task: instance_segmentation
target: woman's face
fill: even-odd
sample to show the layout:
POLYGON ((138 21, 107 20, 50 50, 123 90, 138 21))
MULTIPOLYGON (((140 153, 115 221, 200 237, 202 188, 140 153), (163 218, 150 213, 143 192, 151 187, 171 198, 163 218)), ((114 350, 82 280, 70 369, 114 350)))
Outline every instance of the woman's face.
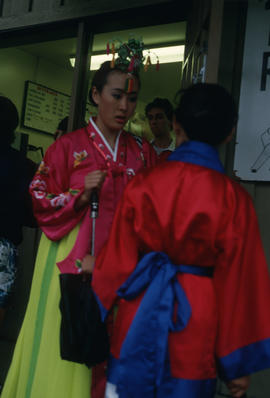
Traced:
POLYGON ((136 106, 139 87, 137 78, 134 78, 132 91, 128 94, 125 90, 127 75, 126 73, 117 72, 113 72, 108 75, 107 82, 100 94, 94 86, 92 96, 95 102, 98 106, 98 113, 96 123, 102 132, 112 134, 119 132, 134 113, 136 106))

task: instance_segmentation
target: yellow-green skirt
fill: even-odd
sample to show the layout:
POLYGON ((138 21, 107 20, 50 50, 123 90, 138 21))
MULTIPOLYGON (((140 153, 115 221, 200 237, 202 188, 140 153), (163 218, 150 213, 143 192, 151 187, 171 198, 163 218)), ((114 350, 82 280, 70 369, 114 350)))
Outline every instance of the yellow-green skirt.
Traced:
POLYGON ((38 252, 33 278, 29 301, 20 333, 16 345, 10 369, 0 398, 90 398, 91 372, 86 366, 66 361, 60 358, 59 336, 60 320, 59 301, 60 297, 59 280, 59 271, 55 263, 65 258, 73 246, 78 232, 77 226, 69 235, 62 239, 60 243, 49 241, 43 233, 38 252))

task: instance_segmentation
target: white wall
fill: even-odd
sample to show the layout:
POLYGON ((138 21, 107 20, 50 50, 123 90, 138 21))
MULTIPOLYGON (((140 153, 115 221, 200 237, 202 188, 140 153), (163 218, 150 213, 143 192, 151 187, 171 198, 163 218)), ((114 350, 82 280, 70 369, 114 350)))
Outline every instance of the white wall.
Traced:
MULTIPOLYGON (((17 107, 21 119, 23 103, 25 81, 30 80, 69 95, 71 94, 73 72, 63 68, 43 58, 35 56, 18 48, 10 48, 6 49, 0 49, 0 93, 11 99, 17 107)), ((23 128, 19 126, 17 131, 29 134, 29 144, 39 147, 43 147, 44 152, 53 141, 53 136, 23 128)), ((41 160, 40 152, 34 152, 30 151, 27 156, 37 162, 41 160)))

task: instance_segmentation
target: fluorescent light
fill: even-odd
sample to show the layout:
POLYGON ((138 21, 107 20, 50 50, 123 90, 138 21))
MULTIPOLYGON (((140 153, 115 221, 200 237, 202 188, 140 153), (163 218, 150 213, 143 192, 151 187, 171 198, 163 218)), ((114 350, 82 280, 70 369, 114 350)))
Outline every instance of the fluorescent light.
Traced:
MULTIPOLYGON (((183 61, 184 55, 184 45, 177 45, 179 46, 174 46, 155 48, 148 50, 143 50, 143 55, 147 58, 148 55, 150 55, 151 61, 155 65, 158 56, 159 60, 159 63, 168 63, 179 62, 183 61)), ((112 59, 112 55, 110 53, 109 55, 105 54, 101 54, 99 55, 92 55, 90 61, 90 70, 95 70, 99 69, 100 65, 104 62, 112 59)), ((70 60, 71 66, 74 67, 75 63, 75 57, 71 57, 70 60)))
MULTIPOLYGON (((107 55, 108 54, 101 54, 99 55, 92 55, 90 59, 90 70, 95 70, 99 69, 100 65, 104 62, 108 60, 111 60, 112 57, 107 55)), ((75 65, 75 58, 70 58, 70 62, 72 67, 76 66, 75 65)))
MULTIPOLYGON (((183 61, 184 57, 184 45, 179 45, 177 46, 173 46, 156 48, 150 49, 150 55, 151 61, 154 65, 155 64, 157 60, 155 56, 156 55, 157 55, 159 59, 159 63, 168 63, 179 62, 183 61)), ((143 54, 147 58, 148 52, 149 51, 145 50, 144 49, 143 54)))

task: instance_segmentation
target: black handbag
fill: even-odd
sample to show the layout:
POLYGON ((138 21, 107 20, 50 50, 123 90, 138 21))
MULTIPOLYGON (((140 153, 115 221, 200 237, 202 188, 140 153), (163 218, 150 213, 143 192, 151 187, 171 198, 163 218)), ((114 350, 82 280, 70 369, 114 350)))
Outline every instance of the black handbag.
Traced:
POLYGON ((101 319, 100 309, 91 287, 91 275, 75 274, 59 274, 60 282, 61 296, 59 305, 61 313, 60 340, 60 348, 61 358, 70 361, 86 364, 89 368, 108 359, 109 355, 109 339, 105 323, 101 319))

